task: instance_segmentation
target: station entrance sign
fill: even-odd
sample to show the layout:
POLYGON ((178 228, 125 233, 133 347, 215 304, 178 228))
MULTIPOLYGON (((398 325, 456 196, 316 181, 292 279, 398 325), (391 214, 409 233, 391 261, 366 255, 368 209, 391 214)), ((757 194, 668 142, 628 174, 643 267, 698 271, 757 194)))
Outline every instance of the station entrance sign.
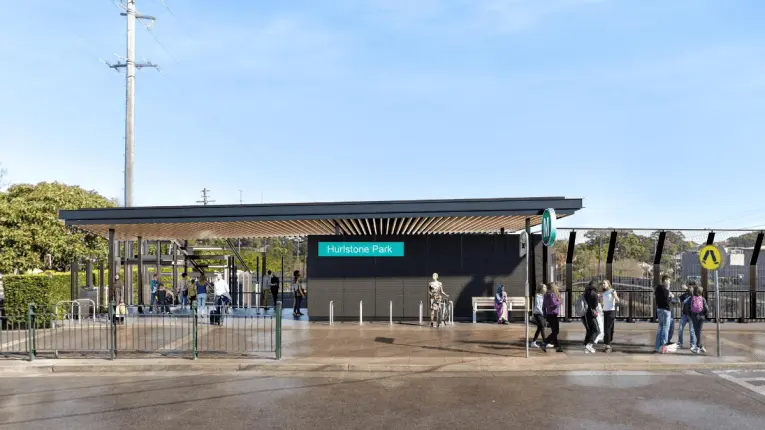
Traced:
POLYGON ((404 257, 404 242, 318 242, 318 257, 404 257))

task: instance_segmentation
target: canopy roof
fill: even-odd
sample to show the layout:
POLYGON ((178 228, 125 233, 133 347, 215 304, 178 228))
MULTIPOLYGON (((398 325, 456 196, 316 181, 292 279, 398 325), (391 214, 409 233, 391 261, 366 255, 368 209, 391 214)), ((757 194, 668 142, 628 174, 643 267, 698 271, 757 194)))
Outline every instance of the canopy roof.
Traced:
POLYGON ((502 228, 509 232, 523 230, 527 217, 533 226, 540 224, 542 214, 547 207, 555 209, 558 219, 571 215, 582 208, 582 199, 569 199, 562 197, 392 201, 275 204, 113 208, 99 209, 63 210, 58 214, 65 224, 107 237, 109 229, 114 229, 116 240, 133 240, 139 237, 150 240, 225 238, 279 237, 335 234, 336 230, 346 235, 452 234, 459 233, 486 233, 497 232, 502 228))

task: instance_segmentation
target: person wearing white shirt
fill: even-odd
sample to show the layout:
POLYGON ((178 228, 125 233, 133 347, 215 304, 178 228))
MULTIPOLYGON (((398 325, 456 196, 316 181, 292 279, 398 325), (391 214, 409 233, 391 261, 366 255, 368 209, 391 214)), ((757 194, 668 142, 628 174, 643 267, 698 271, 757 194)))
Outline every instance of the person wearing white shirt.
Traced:
POLYGON ((223 306, 231 304, 231 299, 229 291, 229 286, 227 282, 221 275, 222 274, 217 274, 216 279, 213 285, 214 288, 215 304, 218 309, 219 315, 223 315, 223 306))
POLYGON ((611 344, 614 335, 615 321, 617 306, 620 300, 616 292, 608 280, 604 280, 602 297, 604 320, 604 336, 605 352, 610 353, 612 350, 611 344))

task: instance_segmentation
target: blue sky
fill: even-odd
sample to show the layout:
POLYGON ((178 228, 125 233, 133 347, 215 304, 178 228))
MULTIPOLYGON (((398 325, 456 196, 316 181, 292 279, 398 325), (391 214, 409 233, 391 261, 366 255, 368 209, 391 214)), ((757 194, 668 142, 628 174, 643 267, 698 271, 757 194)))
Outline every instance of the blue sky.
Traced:
MULTIPOLYGON (((397 0, 241 1, 165 0, 172 13, 158 0, 137 0, 140 13, 158 16, 153 32, 164 48, 139 24, 137 55, 161 64, 164 74, 145 69, 137 76, 135 205, 194 204, 205 186, 218 203, 237 203, 242 189, 245 202, 272 202, 566 195, 585 198, 586 208, 567 225, 614 227, 743 227, 765 225, 761 170, 765 156, 765 3, 759 0, 397 0)), ((124 135, 124 77, 99 62, 125 53, 124 19, 111 0, 1 0, 0 21, 0 159, 12 182, 60 181, 96 190, 109 197, 122 196, 124 135)))

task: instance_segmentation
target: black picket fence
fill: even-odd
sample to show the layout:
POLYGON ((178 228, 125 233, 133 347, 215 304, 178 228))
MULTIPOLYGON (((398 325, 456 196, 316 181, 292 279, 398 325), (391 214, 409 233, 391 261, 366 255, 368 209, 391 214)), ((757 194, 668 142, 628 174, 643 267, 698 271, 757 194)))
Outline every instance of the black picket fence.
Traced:
MULTIPOLYGON (((750 321, 765 320, 765 291, 758 291, 754 294, 756 302, 755 310, 756 312, 753 316, 751 306, 753 295, 749 290, 720 290, 720 319, 725 320, 750 321)), ((653 289, 648 287, 627 289, 618 287, 615 282, 615 289, 620 299, 616 312, 616 319, 631 321, 648 320, 655 320, 654 295, 653 289)), ((581 317, 574 306, 569 307, 568 303, 569 295, 565 290, 561 292, 563 317, 569 317, 569 308, 573 309, 572 317, 577 318, 581 317)), ((705 295, 710 309, 709 319, 717 319, 715 291, 711 290, 705 295)), ((678 320, 681 316, 682 305, 678 303, 672 303, 672 315, 678 320)), ((584 291, 583 287, 572 290, 571 298, 575 302, 584 291)), ((672 292, 679 297, 682 291, 673 289, 672 292)))
POLYGON ((108 358, 154 356, 195 358, 200 357, 264 357, 281 358, 281 307, 271 315, 262 315, 251 309, 222 309, 219 314, 217 306, 198 310, 194 307, 183 309, 173 308, 172 312, 160 306, 150 309, 144 306, 140 314, 137 308, 129 308, 126 315, 115 314, 116 307, 110 307, 107 313, 94 313, 91 308, 84 312, 64 312, 59 308, 38 310, 32 305, 25 315, 2 315, 0 322, 0 355, 34 358, 99 357, 108 358))

